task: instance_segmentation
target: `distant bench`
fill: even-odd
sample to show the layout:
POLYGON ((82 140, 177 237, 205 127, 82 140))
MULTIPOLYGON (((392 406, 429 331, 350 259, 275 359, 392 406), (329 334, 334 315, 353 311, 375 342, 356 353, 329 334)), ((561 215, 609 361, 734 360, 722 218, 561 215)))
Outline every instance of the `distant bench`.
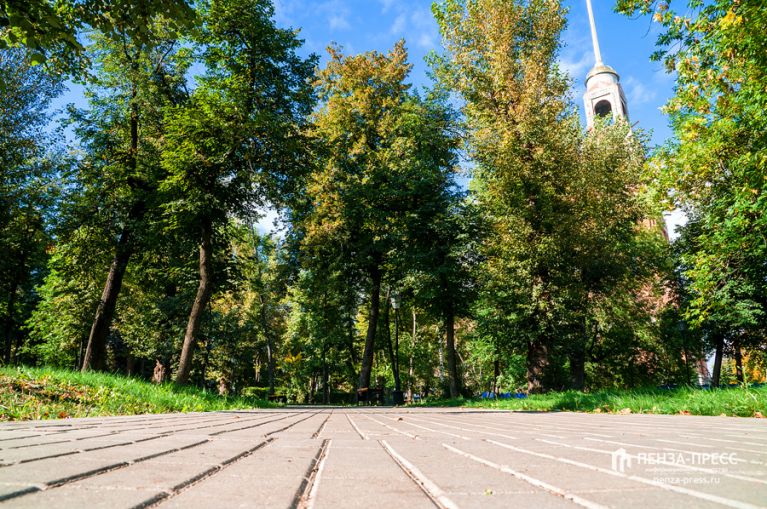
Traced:
POLYGON ((268 396, 268 401, 272 402, 287 403, 287 397, 283 394, 274 394, 268 396))

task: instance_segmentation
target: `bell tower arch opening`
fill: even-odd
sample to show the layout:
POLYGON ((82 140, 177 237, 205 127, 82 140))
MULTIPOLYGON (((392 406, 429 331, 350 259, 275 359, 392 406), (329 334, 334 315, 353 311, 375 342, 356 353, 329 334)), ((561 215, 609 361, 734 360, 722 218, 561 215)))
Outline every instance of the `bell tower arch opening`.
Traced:
POLYGON ((610 102, 606 99, 602 99, 597 102, 594 107, 594 114, 600 117, 605 117, 612 114, 612 106, 610 102))
POLYGON ((611 67, 603 62, 599 45, 592 7, 591 0, 586 0, 589 19, 595 60, 595 64, 586 77, 586 91, 584 95, 584 102, 588 129, 593 128, 596 118, 603 117, 614 121, 623 120, 628 120, 628 113, 627 102, 624 91, 620 83, 620 78, 617 72, 611 67))

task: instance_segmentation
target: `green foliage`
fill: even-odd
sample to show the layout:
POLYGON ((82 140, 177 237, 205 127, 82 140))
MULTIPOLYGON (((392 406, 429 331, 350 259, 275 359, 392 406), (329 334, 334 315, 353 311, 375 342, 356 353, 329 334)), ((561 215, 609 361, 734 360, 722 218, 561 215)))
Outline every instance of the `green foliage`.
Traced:
POLYGON ((661 389, 605 390, 587 393, 575 391, 557 392, 540 395, 532 395, 523 399, 485 400, 437 400, 424 402, 430 406, 465 406, 471 408, 487 408, 516 411, 572 411, 602 413, 620 413, 668 414, 753 417, 767 415, 767 387, 739 387, 709 390, 685 387, 665 390, 661 389))
MULTIPOLYGON (((447 229, 446 219, 455 196, 451 175, 457 163, 457 140, 453 133, 454 117, 443 96, 429 94, 424 98, 411 92, 406 81, 410 68, 402 40, 386 55, 375 52, 346 57, 337 46, 329 47, 330 62, 319 74, 316 85, 324 106, 315 114, 312 132, 318 147, 316 170, 307 180, 305 201, 297 208, 298 248, 305 253, 307 277, 317 282, 326 281, 330 287, 363 287, 370 305, 367 310, 368 325, 360 384, 367 384, 372 364, 374 345, 391 344, 386 317, 378 328, 379 310, 388 318, 389 303, 377 304, 382 291, 382 280, 389 289, 385 294, 401 289, 407 276, 417 270, 427 275, 436 265, 446 265, 445 243, 441 244, 435 228, 447 229)), ((342 314, 320 325, 326 339, 353 347, 353 335, 348 333, 356 310, 356 298, 343 291, 337 295, 342 314), (329 338, 329 328, 335 331, 329 338)), ((328 293, 313 284, 311 290, 328 293)), ((319 293, 309 293, 309 298, 320 298, 319 293)), ((432 299, 435 308, 440 307, 436 299, 432 299)), ((397 355, 392 345, 391 358, 397 355)))
POLYGON ((35 288, 40 285, 44 276, 58 202, 63 184, 60 172, 65 172, 69 159, 56 147, 57 136, 45 133, 50 103, 61 91, 61 81, 33 66, 28 52, 18 49, 0 51, 0 173, 0 299, 0 332, 2 339, 2 360, 6 365, 13 358, 20 361, 22 327, 39 299, 35 288))
POLYGON ((304 222, 306 250, 329 245, 354 253, 354 263, 365 272, 391 261, 408 242, 416 240, 413 222, 421 221, 426 225, 437 207, 430 200, 438 199, 445 188, 446 173, 452 170, 454 159, 447 133, 449 119, 439 103, 424 100, 407 92, 406 78, 410 68, 404 43, 400 41, 387 56, 375 52, 345 57, 337 47, 329 48, 331 60, 319 76, 318 91, 326 105, 316 114, 314 133, 324 148, 319 170, 311 177, 306 190, 314 203, 304 222))
MULTIPOLYGON (((122 35, 92 34, 88 53, 97 68, 87 81, 88 109, 71 109, 68 121, 73 126, 82 148, 65 189, 56 230, 56 259, 51 261, 53 271, 46 285, 45 299, 31 324, 34 339, 41 342, 40 348, 57 356, 56 344, 76 347, 62 350, 60 355, 83 362, 82 335, 87 339, 90 327, 82 314, 93 314, 107 273, 111 273, 119 254, 124 258, 125 286, 137 288, 131 300, 118 307, 116 316, 126 334, 116 333, 106 338, 112 345, 113 363, 123 364, 125 341, 141 336, 149 324, 157 325, 163 335, 168 316, 161 311, 165 294, 176 294, 183 285, 178 279, 185 262, 173 256, 188 252, 189 244, 180 236, 169 235, 158 227, 158 182, 163 175, 158 152, 158 141, 164 136, 163 109, 185 94, 184 76, 190 64, 190 52, 180 46, 167 22, 153 18, 146 28, 152 40, 130 38, 131 28, 116 28, 122 35), (158 242, 172 247, 161 254, 148 247, 158 242), (55 304, 60 302, 81 306, 77 310, 55 304), (72 330, 76 325, 83 329, 79 332, 72 330), (132 256, 134 263, 127 265, 132 256)), ((157 352, 156 334, 145 335, 144 353, 157 352)))
POLYGON ((72 245, 60 244, 48 263, 49 273, 39 290, 40 302, 27 322, 29 333, 29 342, 26 347, 29 359, 39 359, 42 363, 55 367, 78 369, 80 360, 95 303, 95 298, 98 294, 99 278, 100 274, 96 274, 85 265, 80 264, 72 245))
MULTIPOLYGON (((462 95, 471 155, 476 162, 472 191, 487 227, 479 251, 484 258, 478 274, 482 294, 476 311, 482 335, 493 338, 497 355, 510 351, 527 355, 529 390, 539 390, 545 385, 556 387, 563 383, 555 357, 569 356, 574 378, 582 378, 583 365, 596 343, 617 338, 609 329, 622 325, 603 311, 623 301, 619 295, 637 291, 645 284, 651 284, 657 264, 652 255, 661 249, 657 230, 654 244, 637 232, 637 222, 650 214, 641 198, 641 171, 644 157, 643 134, 631 132, 625 123, 599 124, 587 135, 583 134, 576 111, 567 94, 569 83, 555 65, 565 21, 564 10, 558 1, 502 2, 491 0, 449 0, 434 5, 447 53, 434 61, 443 84, 462 95)), ((623 351, 638 353, 624 341, 623 351)), ((642 320, 642 313, 632 321, 640 324, 642 320)))
MULTIPOLYGON (((547 0, 441 0, 434 7, 445 51, 432 57, 435 88, 413 91, 404 40, 385 53, 346 54, 332 45, 326 67, 317 69, 317 56, 303 57, 298 31, 277 26, 270 0, 209 0, 196 3, 193 17, 186 2, 166 0, 91 2, 0 1, 0 44, 26 45, 27 50, 0 48, 0 110, 0 248, 11 255, 0 259, 0 318, 7 360, 67 367, 81 366, 92 323, 101 323, 105 368, 160 382, 174 376, 219 394, 284 395, 294 402, 350 402, 357 386, 386 386, 429 397, 495 391, 610 388, 610 392, 560 394, 507 404, 540 408, 646 410, 651 397, 664 402, 666 392, 621 393, 616 389, 698 381, 695 366, 706 343, 724 337, 726 355, 745 347, 746 379, 764 377, 764 147, 764 17, 754 0, 693 2, 690 16, 673 15, 669 2, 618 1, 624 11, 657 12, 668 53, 658 55, 679 73, 678 94, 667 107, 678 137, 647 160, 647 135, 621 122, 600 122, 584 133, 569 92, 571 84, 557 64, 565 18, 563 2, 547 0), (43 59, 69 67, 86 86, 88 106, 67 112, 77 142, 66 157, 45 134, 48 107, 61 85, 33 63, 43 59), (659 203, 684 207, 692 218, 676 248, 678 264, 673 264, 660 223, 659 203), (285 237, 260 235, 253 224, 267 206, 286 220, 285 237), (463 159, 471 170, 468 190, 455 183, 463 159), (114 304, 114 316, 105 317, 100 298, 114 304), (119 274, 122 291, 103 297, 119 274)), ((28 403, 13 389, 13 415, 79 415, 89 405, 111 412, 218 407, 234 400, 153 403, 149 385, 123 397, 120 383, 97 377, 64 383, 52 374, 44 381, 11 382, 32 390, 28 403), (58 399, 71 406, 40 406, 40 398, 58 399), (90 380, 110 389, 76 388, 90 380)), ((745 416, 759 409, 732 401, 726 412, 745 416)), ((685 393, 681 390, 657 411, 672 411, 685 393)), ((707 413, 718 407, 702 398, 692 412, 707 413)), ((726 361, 724 379, 731 380, 736 368, 726 361)))
POLYGON ((262 388, 268 394, 275 379, 274 373, 270 378, 270 357, 276 356, 283 336, 285 315, 281 305, 286 291, 281 247, 270 237, 258 235, 253 226, 236 226, 231 228, 233 238, 231 255, 236 259, 230 275, 237 275, 235 283, 221 291, 212 302, 209 317, 204 328, 204 358, 198 360, 197 369, 206 386, 225 387, 227 391, 240 392, 240 385, 256 382, 267 386, 262 388))
POLYGON ((245 398, 254 398, 262 400, 267 400, 269 395, 269 387, 245 387, 241 392, 241 396, 245 398))
POLYGON ((277 28, 274 22, 272 3, 266 0, 216 0, 201 4, 203 23, 196 43, 200 45, 206 71, 186 102, 166 111, 165 120, 169 132, 163 143, 162 167, 168 172, 160 187, 167 197, 164 206, 166 221, 173 225, 181 225, 197 237, 200 253, 198 290, 190 311, 176 377, 179 383, 187 383, 194 350, 200 334, 200 322, 216 285, 215 272, 211 260, 227 243, 218 236, 231 217, 245 218, 254 214, 255 208, 269 203, 278 206, 286 205, 304 169, 307 150, 304 133, 307 117, 314 103, 314 95, 309 80, 317 57, 302 58, 296 54, 301 42, 294 31, 277 28))
POLYGON ((38 419, 90 417, 106 415, 131 415, 148 413, 191 412, 260 408, 272 406, 262 398, 252 396, 242 397, 221 397, 216 394, 193 388, 180 387, 169 384, 157 385, 136 379, 117 375, 98 373, 84 373, 62 370, 18 367, 14 368, 0 368, 0 421, 38 419))
POLYGON ((149 28, 151 19, 160 15, 171 22, 175 29, 187 28, 195 16, 187 0, 113 0, 105 1, 51 0, 1 0, 0 5, 0 50, 16 46, 26 46, 30 51, 31 63, 37 64, 50 60, 56 65, 75 72, 86 71, 87 59, 83 60, 85 48, 79 38, 81 30, 90 28, 112 38, 119 38, 126 33, 131 40, 150 41, 153 37, 149 28))
POLYGON ((764 333, 766 324, 767 278, 764 261, 767 252, 763 233, 767 224, 767 182, 764 177, 767 166, 767 70, 767 61, 764 36, 767 24, 763 2, 756 0, 719 0, 711 2, 688 1, 685 9, 677 8, 677 2, 639 2, 635 0, 620 0, 617 5, 626 14, 653 14, 653 20, 663 26, 654 58, 663 61, 668 71, 676 73, 676 92, 665 107, 676 136, 656 153, 652 166, 665 204, 685 210, 689 219, 678 245, 679 260, 687 293, 684 312, 691 324, 711 335, 724 334, 741 344, 764 348, 764 333))

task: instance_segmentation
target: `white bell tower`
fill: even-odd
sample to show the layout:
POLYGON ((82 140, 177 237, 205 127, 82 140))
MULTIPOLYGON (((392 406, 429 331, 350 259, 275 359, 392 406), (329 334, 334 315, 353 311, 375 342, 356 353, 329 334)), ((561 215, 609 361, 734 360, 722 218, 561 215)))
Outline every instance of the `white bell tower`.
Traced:
POLYGON ((591 2, 591 0, 586 0, 591 30, 595 59, 595 65, 588 74, 586 78, 586 91, 584 95, 584 100, 588 129, 593 128, 595 116, 610 116, 615 122, 619 119, 628 120, 628 111, 626 98, 617 72, 611 67, 603 63, 599 46, 591 2))

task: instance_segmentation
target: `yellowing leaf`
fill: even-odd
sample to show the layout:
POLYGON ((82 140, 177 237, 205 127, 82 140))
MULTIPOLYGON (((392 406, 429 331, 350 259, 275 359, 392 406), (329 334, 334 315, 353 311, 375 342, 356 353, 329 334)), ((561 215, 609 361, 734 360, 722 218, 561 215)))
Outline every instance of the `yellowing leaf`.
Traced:
POLYGON ((723 28, 729 28, 740 23, 741 19, 739 16, 738 17, 732 9, 720 20, 720 26, 723 28))

